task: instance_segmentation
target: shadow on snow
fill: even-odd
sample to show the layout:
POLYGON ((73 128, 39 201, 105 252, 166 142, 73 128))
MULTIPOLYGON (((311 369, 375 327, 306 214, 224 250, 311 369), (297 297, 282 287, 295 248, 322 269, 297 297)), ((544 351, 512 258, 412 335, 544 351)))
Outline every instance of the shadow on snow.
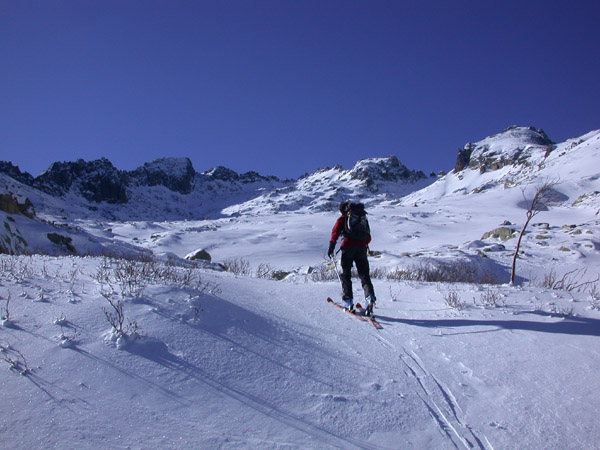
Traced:
MULTIPOLYGON (((450 328, 448 329, 467 327, 490 327, 493 329, 479 330, 474 330, 473 333, 494 331, 501 330, 519 330, 558 334, 600 336, 600 320, 590 318, 574 317, 558 318, 558 320, 553 322, 548 322, 525 320, 494 320, 472 319, 436 319, 432 320, 416 319, 408 319, 394 318, 377 315, 377 319, 381 322, 398 323, 428 328, 450 328)), ((521 313, 523 314, 543 315, 548 318, 547 314, 533 311, 521 313)))

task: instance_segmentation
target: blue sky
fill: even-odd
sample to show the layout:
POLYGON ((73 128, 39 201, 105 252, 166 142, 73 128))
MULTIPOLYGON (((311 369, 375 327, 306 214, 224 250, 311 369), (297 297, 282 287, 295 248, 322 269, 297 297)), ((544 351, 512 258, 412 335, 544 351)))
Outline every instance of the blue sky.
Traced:
POLYGON ((596 1, 437 1, 329 0, 115 1, 14 1, 0 0, 0 160, 6 160, 37 176, 53 162, 106 157, 119 169, 131 170, 146 162, 165 156, 188 156, 198 172, 222 165, 240 172, 254 170, 263 174, 295 178, 320 167, 342 164, 346 169, 362 158, 395 155, 409 168, 427 172, 453 169, 458 148, 514 125, 542 127, 555 142, 600 128, 600 32, 598 26, 600 4, 596 1))

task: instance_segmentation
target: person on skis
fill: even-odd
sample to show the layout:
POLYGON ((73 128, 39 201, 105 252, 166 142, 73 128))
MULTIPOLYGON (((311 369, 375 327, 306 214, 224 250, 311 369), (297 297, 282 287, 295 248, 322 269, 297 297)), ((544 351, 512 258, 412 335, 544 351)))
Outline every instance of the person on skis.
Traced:
POLYGON ((368 245, 371 240, 370 230, 364 209, 364 205, 344 201, 339 206, 340 216, 333 227, 328 251, 328 257, 333 260, 335 255, 335 247, 339 236, 344 236, 340 248, 342 253, 341 260, 342 271, 341 280, 343 294, 344 308, 352 312, 354 308, 351 274, 352 266, 355 263, 365 296, 365 315, 371 316, 375 300, 374 288, 371 281, 368 257, 368 245))

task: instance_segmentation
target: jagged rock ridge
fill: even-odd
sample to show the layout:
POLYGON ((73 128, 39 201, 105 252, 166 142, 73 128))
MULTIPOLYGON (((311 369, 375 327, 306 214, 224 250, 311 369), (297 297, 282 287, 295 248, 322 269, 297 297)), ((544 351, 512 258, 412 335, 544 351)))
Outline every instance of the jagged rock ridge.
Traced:
POLYGON ((255 172, 248 172, 241 175, 224 167, 218 167, 203 173, 196 172, 189 158, 162 158, 146 163, 132 171, 121 171, 105 158, 92 161, 86 161, 79 159, 73 162, 55 162, 39 176, 34 178, 30 174, 21 172, 18 167, 9 162, 0 162, 0 172, 24 184, 54 196, 64 196, 68 193, 79 195, 92 203, 124 204, 129 202, 133 195, 132 190, 137 187, 149 187, 162 186, 174 192, 184 195, 192 193, 197 186, 202 190, 208 189, 205 185, 212 182, 238 183, 279 182, 278 178, 263 176, 255 172))
POLYGON ((311 174, 305 175, 295 182, 273 191, 267 192, 244 203, 231 206, 224 211, 228 214, 258 214, 306 209, 312 211, 321 211, 336 210, 341 200, 360 200, 367 203, 395 199, 426 186, 434 181, 434 178, 429 178, 421 171, 410 170, 400 163, 397 157, 391 156, 384 158, 372 158, 359 160, 351 170, 344 170, 341 166, 337 165, 332 168, 320 168, 311 174))
MULTIPOLYGON (((80 159, 73 162, 55 162, 39 176, 35 178, 9 163, 0 164, 0 171, 22 183, 56 197, 63 197, 69 194, 81 197, 91 204, 92 211, 97 211, 96 205, 119 205, 137 203, 140 211, 147 210, 147 215, 156 213, 157 205, 181 218, 193 218, 202 213, 212 215, 231 205, 241 205, 234 210, 238 213, 254 211, 256 205, 260 204, 268 210, 295 210, 306 206, 319 209, 332 207, 333 203, 348 197, 359 197, 380 192, 387 193, 394 192, 399 195, 398 189, 405 193, 414 189, 416 183, 430 183, 429 179, 420 171, 408 170, 394 155, 386 158, 373 158, 360 160, 352 169, 346 171, 340 166, 318 170, 297 180, 281 180, 273 176, 264 176, 254 172, 239 174, 221 165, 203 173, 196 173, 189 158, 163 158, 147 163, 132 171, 121 171, 105 158, 88 162, 80 159), (143 194, 143 188, 163 187, 182 196, 168 196, 166 192, 158 190, 143 194)), ((134 210, 129 217, 122 211, 104 206, 105 216, 151 219, 134 210)), ((167 218, 165 212, 159 218, 167 218)))
POLYGON ((44 172, 38 177, 33 180, 33 186, 53 195, 64 195, 72 189, 91 202, 126 203, 128 199, 126 191, 127 181, 127 174, 115 168, 110 161, 105 158, 89 162, 79 159, 74 162, 55 162, 44 172))

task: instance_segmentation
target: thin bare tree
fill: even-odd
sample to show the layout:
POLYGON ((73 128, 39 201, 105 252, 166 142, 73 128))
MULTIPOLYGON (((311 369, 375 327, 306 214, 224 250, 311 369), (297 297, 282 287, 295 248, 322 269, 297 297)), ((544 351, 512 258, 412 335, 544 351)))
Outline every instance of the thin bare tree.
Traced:
POLYGON ((522 193, 527 207, 526 216, 526 220, 518 237, 517 243, 513 257, 512 263, 510 283, 514 284, 516 264, 522 239, 525 233, 527 227, 532 219, 541 212, 547 210, 550 206, 558 204, 558 194, 554 187, 559 184, 559 180, 546 180, 536 188, 535 194, 531 200, 528 200, 525 194, 525 189, 522 189, 522 193))

